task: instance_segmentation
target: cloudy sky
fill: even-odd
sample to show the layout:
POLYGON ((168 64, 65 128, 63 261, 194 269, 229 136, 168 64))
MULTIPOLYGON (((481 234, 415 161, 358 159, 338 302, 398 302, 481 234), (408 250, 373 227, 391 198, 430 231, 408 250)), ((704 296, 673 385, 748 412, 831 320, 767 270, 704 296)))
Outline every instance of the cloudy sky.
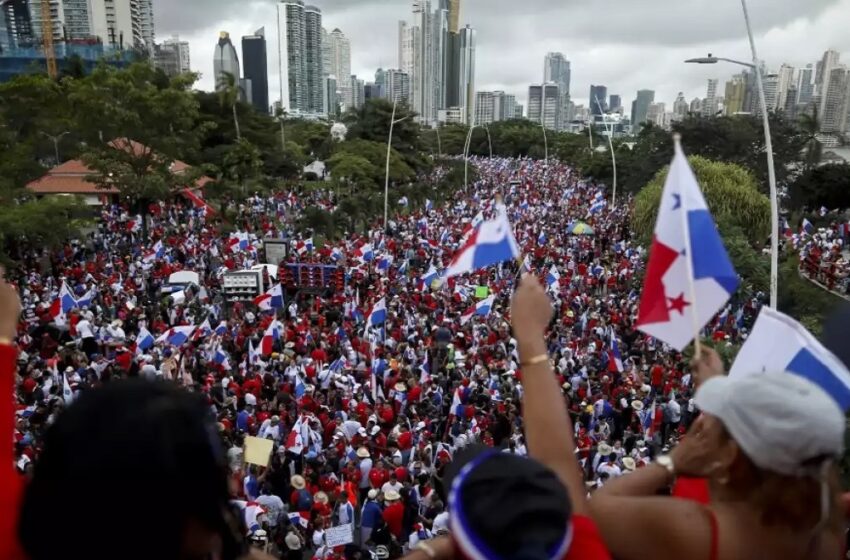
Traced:
MULTIPOLYGON (((689 99, 705 96, 707 78, 719 78, 721 83, 738 70, 730 65, 703 66, 682 64, 683 59, 711 54, 748 61, 751 57, 739 0, 462 0, 461 22, 477 28, 476 90, 506 90, 524 104, 529 83, 542 81, 544 55, 550 51, 561 51, 572 63, 571 97, 578 103, 587 103, 590 83, 607 85, 609 93, 620 94, 628 110, 638 88, 656 90, 656 100, 671 104, 680 90, 689 99)), ((850 63, 850 0, 748 0, 759 55, 773 71, 785 62, 797 67, 816 62, 829 47, 842 53, 843 62, 850 63)), ((241 37, 265 25, 268 42, 271 100, 278 99, 278 49, 274 0, 154 0, 157 40, 176 34, 191 43, 192 69, 201 73, 200 89, 212 89, 213 50, 220 30, 229 31, 241 56, 241 37)), ((352 72, 371 82, 377 67, 397 67, 398 20, 411 20, 412 0, 315 0, 327 29, 340 28, 352 41, 352 72)))

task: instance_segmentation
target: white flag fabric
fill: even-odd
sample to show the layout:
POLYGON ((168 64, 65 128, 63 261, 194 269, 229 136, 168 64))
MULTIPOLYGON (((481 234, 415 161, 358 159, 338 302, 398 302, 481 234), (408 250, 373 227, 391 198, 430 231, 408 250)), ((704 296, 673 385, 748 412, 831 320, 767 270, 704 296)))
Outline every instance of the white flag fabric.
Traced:
POLYGON ((810 333, 794 319, 771 308, 763 307, 750 335, 738 355, 730 371, 730 377, 743 376, 764 372, 787 371, 801 376, 818 385, 834 399, 846 412, 850 407, 850 371, 833 353, 828 350, 810 333))

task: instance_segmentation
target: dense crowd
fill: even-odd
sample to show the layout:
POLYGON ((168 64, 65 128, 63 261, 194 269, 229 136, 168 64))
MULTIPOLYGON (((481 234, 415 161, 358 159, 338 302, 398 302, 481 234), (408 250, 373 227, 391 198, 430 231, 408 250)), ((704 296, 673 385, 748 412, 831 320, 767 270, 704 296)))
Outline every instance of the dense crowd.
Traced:
MULTIPOLYGON (((91 389, 125 377, 163 378, 204 396, 227 452, 233 506, 239 510, 247 536, 294 559, 308 551, 320 559, 340 555, 341 549, 326 545, 328 531, 341 525, 351 529, 350 544, 388 558, 448 530, 444 469, 459 451, 475 442, 521 456, 527 453, 522 414, 523 374, 509 315, 509 301, 521 272, 532 272, 545 284, 555 307, 548 350, 571 417, 588 492, 640 468, 673 445, 695 419, 694 384, 685 358, 634 328, 646 252, 628 227, 629 201, 611 207, 603 186, 582 178, 564 164, 529 160, 477 159, 478 181, 443 203, 419 208, 400 206, 389 227, 314 246, 309 234, 295 234, 294 222, 311 205, 333 210, 337 203, 331 191, 289 192, 254 196, 236 208, 236 218, 227 222, 206 208, 182 201, 153 204, 144 220, 118 205, 104 206, 96 230, 59 251, 34 254, 20 269, 7 273, 19 286, 24 310, 19 336, 15 465, 25 475, 39 459, 45 431, 69 403, 91 389), (260 243, 263 238, 289 239, 291 262, 335 264, 346 273, 343 289, 309 293, 284 290, 284 305, 264 311, 249 303, 226 302, 221 291, 223 272, 243 270, 262 262, 260 243), (506 263, 442 282, 438 277, 475 225, 499 212, 507 212, 523 255, 522 263, 506 263), (171 274, 183 270, 198 272, 201 285, 174 298, 161 290, 171 274), (267 467, 244 462, 245 436, 274 440, 267 467), (196 326, 187 339, 174 345, 173 327, 196 326), (380 301, 386 302, 386 319, 378 325, 368 324, 380 301), (467 312, 490 295, 494 298, 488 312, 467 312), (67 286, 75 303, 63 313, 63 286, 67 286), (141 339, 149 332, 158 342, 141 339)), ((718 344, 742 342, 764 295, 735 299, 706 329, 718 344)))
POLYGON ((825 286, 829 290, 843 294, 847 294, 850 287, 850 263, 845 252, 845 246, 848 224, 839 224, 834 222, 828 227, 821 228, 812 231, 811 235, 805 234, 798 237, 795 241, 799 249, 800 269, 803 274, 825 286))

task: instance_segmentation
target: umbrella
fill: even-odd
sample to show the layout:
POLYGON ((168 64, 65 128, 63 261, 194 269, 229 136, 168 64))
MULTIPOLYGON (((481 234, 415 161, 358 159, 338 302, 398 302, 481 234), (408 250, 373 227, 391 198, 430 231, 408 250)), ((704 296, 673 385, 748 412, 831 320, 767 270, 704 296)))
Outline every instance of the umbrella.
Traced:
POLYGON ((572 223, 568 227, 568 233, 574 235, 594 235, 595 233, 592 227, 585 223, 580 221, 572 223))

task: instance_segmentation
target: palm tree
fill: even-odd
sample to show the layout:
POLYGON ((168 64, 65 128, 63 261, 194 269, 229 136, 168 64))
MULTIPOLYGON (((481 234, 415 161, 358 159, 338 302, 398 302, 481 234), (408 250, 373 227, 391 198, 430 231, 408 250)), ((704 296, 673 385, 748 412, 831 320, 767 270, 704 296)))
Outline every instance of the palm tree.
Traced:
POLYGON ((241 139, 241 134, 236 107, 240 94, 240 89, 236 78, 232 73, 226 72, 222 72, 218 78, 217 89, 220 102, 223 107, 231 107, 234 122, 237 140, 241 139))
POLYGON ((806 141, 805 148, 806 155, 805 160, 806 167, 809 168, 816 166, 820 162, 822 155, 822 144, 816 135, 820 134, 821 124, 818 113, 818 108, 817 104, 813 104, 811 114, 807 113, 801 114, 798 120, 799 127, 805 136, 806 141))

